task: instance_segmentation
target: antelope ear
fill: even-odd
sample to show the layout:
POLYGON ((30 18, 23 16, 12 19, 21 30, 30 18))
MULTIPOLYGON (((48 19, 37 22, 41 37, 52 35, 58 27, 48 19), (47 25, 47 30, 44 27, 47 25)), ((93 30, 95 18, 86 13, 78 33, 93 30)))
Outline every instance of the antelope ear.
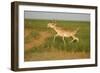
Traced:
POLYGON ((58 24, 57 23, 55 19, 54 21, 54 25, 58 24))
POLYGON ((56 23, 56 20, 54 19, 53 18, 52 23, 56 23))

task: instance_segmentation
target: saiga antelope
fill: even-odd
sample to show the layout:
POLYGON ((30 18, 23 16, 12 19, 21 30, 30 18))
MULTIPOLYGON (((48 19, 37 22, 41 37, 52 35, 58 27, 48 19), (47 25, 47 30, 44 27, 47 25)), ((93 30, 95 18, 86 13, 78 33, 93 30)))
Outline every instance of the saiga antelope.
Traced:
POLYGON ((78 43, 79 42, 79 38, 75 36, 75 35, 79 29, 78 27, 77 29, 72 31, 70 30, 64 30, 60 27, 57 27, 56 24, 57 24, 55 20, 54 22, 52 22, 48 23, 48 27, 53 29, 53 30, 58 34, 54 35, 54 40, 55 42, 55 38, 58 36, 62 37, 62 39, 65 45, 65 39, 63 38, 67 37, 65 38, 70 38, 71 37, 72 38, 71 42, 75 41, 75 39, 78 43))

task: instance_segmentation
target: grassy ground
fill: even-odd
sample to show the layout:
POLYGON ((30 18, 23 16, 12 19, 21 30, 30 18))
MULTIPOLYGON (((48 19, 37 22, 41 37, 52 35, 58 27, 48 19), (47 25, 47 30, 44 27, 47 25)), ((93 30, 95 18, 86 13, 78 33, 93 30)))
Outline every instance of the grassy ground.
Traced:
POLYGON ((90 37, 90 24, 89 22, 77 21, 57 21, 58 24, 56 25, 58 26, 66 30, 66 29, 69 30, 74 30, 78 27, 80 28, 77 34, 76 35, 79 39, 80 40, 79 43, 77 42, 70 43, 70 41, 73 39, 69 38, 65 38, 66 43, 64 46, 64 44, 61 37, 57 37, 55 40, 55 42, 53 42, 53 38, 56 33, 53 29, 49 28, 47 28, 47 25, 50 20, 33 20, 25 19, 25 23, 23 24, 25 24, 24 29, 25 27, 24 36, 24 45, 25 49, 24 54, 25 61, 32 61, 47 60, 51 60, 68 59, 80 59, 89 58, 90 56, 90 39, 89 41, 90 37))

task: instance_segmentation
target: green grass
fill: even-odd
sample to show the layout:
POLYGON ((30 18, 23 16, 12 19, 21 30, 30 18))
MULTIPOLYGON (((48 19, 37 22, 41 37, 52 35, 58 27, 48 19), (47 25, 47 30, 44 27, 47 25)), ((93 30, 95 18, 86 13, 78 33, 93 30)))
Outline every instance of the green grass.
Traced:
POLYGON ((82 21, 57 21, 58 24, 56 25, 65 29, 69 29, 74 30, 78 27, 80 28, 77 34, 76 35, 79 39, 79 43, 77 42, 70 43, 70 41, 73 39, 69 38, 65 38, 66 44, 64 45, 61 37, 57 37, 55 40, 55 42, 53 42, 53 38, 56 33, 53 29, 49 28, 47 28, 47 25, 50 20, 37 20, 25 19, 25 30, 28 29, 32 30, 31 31, 31 32, 28 36, 24 38, 25 40, 25 42, 23 43, 28 44, 33 42, 34 43, 35 43, 34 40, 37 41, 35 40, 36 38, 38 42, 39 41, 38 39, 43 37, 39 34, 42 32, 47 32, 47 34, 44 34, 44 36, 49 34, 49 37, 48 37, 37 46, 36 46, 33 44, 33 46, 31 48, 25 47, 25 49, 31 49, 29 50, 25 50, 25 55, 28 55, 30 53, 38 53, 36 54, 41 53, 48 52, 52 51, 51 52, 55 50, 61 51, 72 52, 88 52, 89 54, 90 50, 90 22, 82 21))

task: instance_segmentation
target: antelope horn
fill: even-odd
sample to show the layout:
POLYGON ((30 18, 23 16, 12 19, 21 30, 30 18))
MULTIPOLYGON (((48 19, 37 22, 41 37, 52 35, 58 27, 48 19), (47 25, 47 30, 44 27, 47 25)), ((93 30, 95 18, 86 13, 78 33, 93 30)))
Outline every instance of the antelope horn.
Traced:
POLYGON ((54 20, 54 23, 56 23, 56 20, 54 20))
POLYGON ((56 25, 57 24, 55 19, 54 21, 54 25, 56 25))

